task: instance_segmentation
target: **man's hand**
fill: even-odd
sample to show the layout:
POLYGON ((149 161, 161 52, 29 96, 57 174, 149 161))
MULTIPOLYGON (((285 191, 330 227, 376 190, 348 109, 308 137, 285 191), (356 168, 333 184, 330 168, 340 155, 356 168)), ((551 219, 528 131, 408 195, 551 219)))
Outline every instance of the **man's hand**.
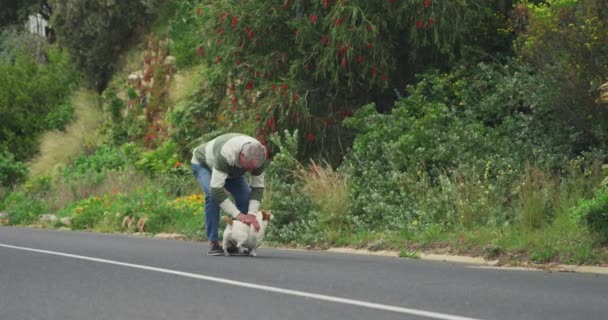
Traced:
POLYGON ((257 233, 258 231, 259 233, 260 227, 259 223, 254 215, 252 215, 240 213, 240 214, 237 215, 236 219, 248 225, 252 225, 257 233))

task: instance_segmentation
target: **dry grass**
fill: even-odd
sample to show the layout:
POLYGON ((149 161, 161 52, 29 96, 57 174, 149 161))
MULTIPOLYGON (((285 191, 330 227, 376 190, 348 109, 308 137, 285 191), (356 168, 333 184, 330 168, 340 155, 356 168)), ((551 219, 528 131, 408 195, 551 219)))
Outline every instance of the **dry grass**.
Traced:
POLYGON ((143 174, 131 169, 119 172, 111 171, 98 176, 92 175, 81 178, 83 179, 65 181, 64 179, 58 178, 55 184, 54 191, 48 197, 47 202, 52 209, 58 210, 74 202, 94 196, 102 196, 106 194, 112 194, 130 192, 142 186, 150 184, 150 180, 143 174))
POLYGON ((171 84, 170 93, 172 101, 178 109, 183 101, 187 99, 192 94, 198 90, 203 80, 203 76, 206 71, 206 67, 202 64, 190 68, 178 71, 175 75, 171 84))
POLYGON ((32 160, 29 164, 30 176, 34 178, 50 174, 54 171, 57 166, 65 165, 71 161, 77 156, 82 153, 86 145, 92 143, 97 140, 96 129, 102 122, 102 114, 99 106, 98 95, 93 91, 84 89, 80 89, 73 95, 72 100, 75 110, 75 121, 66 127, 66 132, 57 131, 57 130, 47 132, 41 137, 40 150, 40 155, 32 160))
POLYGON ((347 215, 349 214, 349 201, 347 177, 343 174, 336 172, 327 164, 324 166, 318 166, 313 162, 310 170, 302 170, 299 175, 304 183, 304 190, 309 196, 319 211, 326 217, 325 220, 330 231, 342 232, 348 225, 347 215))

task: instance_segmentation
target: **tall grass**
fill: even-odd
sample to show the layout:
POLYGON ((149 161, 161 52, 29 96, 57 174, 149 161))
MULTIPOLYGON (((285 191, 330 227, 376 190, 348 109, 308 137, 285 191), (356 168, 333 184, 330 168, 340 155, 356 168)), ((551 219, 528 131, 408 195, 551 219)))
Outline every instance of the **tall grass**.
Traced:
POLYGON ((34 178, 49 174, 56 170, 57 166, 65 165, 82 153, 86 149, 87 145, 95 144, 98 139, 97 129, 103 120, 97 94, 90 90, 80 89, 75 92, 72 98, 72 103, 75 109, 75 121, 66 126, 66 131, 62 132, 57 130, 46 132, 42 137, 40 143, 40 154, 30 162, 29 166, 30 172, 30 176, 34 178))
POLYGON ((304 192, 306 192, 316 207, 322 215, 322 220, 327 227, 328 233, 332 233, 332 238, 349 229, 349 222, 348 218, 349 212, 349 199, 347 177, 343 174, 336 172, 326 163, 323 167, 313 162, 310 170, 300 170, 300 177, 304 183, 304 192))

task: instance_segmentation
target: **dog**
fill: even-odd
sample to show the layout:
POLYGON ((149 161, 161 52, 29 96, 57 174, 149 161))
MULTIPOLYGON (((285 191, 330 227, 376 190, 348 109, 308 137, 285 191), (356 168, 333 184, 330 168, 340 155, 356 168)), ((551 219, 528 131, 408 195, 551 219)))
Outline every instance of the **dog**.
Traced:
POLYGON ((228 247, 231 246, 236 247, 240 255, 247 255, 255 257, 257 254, 256 249, 261 243, 263 241, 268 223, 272 220, 273 216, 270 211, 264 210, 254 213, 259 224, 260 228, 258 232, 255 231, 254 227, 237 220, 233 220, 229 217, 223 217, 226 224, 223 235, 223 248, 225 256, 229 256, 228 247))

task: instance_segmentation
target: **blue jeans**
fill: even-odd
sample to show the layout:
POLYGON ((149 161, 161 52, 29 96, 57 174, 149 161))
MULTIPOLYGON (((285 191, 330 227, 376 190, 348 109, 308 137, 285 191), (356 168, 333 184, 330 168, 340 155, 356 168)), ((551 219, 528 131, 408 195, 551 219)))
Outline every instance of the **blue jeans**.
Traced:
MULTIPOLYGON (((219 204, 213 199, 210 188, 211 176, 211 171, 199 164, 192 163, 192 171, 198 183, 204 192, 205 196, 205 218, 207 239, 214 242, 219 241, 218 234, 219 217, 220 209, 219 204)), ((224 188, 233 196, 237 208, 243 213, 248 213, 248 208, 251 190, 250 186, 245 176, 235 178, 227 179, 224 188)))

